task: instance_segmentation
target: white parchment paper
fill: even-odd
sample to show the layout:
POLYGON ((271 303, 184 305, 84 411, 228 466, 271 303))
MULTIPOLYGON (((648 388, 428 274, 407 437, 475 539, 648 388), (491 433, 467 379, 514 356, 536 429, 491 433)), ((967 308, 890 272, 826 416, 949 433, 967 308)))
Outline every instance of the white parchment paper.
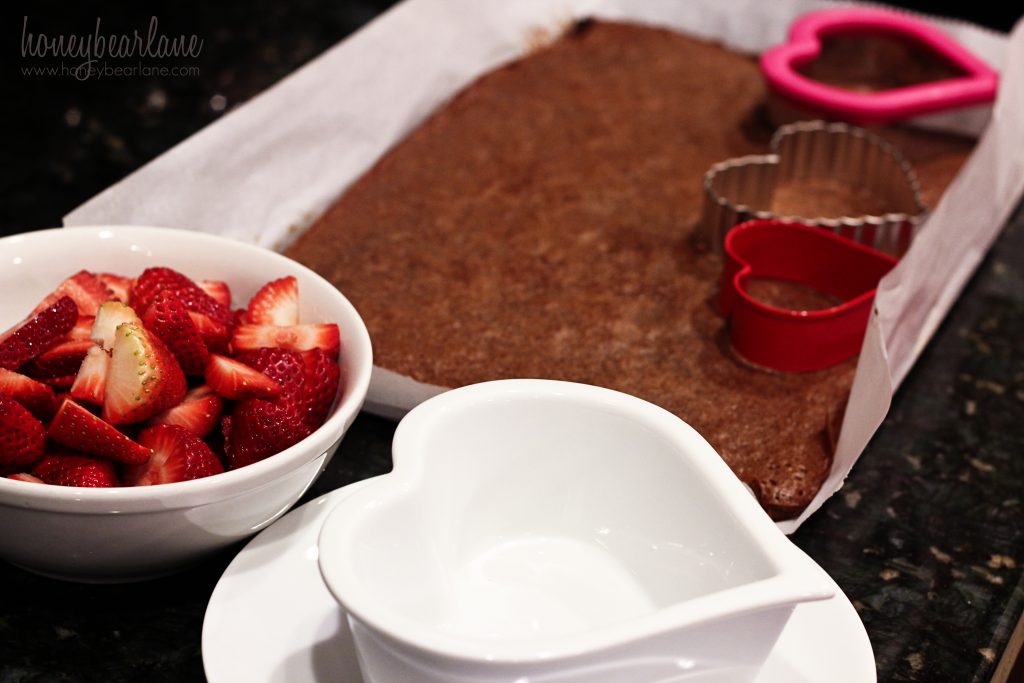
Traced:
MULTIPOLYGON (((66 226, 108 224, 160 225, 216 233, 282 250, 377 159, 445 101, 481 75, 554 37, 574 20, 591 17, 647 23, 718 41, 741 52, 756 53, 785 39, 789 24, 802 13, 838 5, 815 0, 485 0, 407 0, 274 86, 74 210, 63 219, 66 226)), ((1015 122, 1024 121, 1024 29, 1018 27, 1012 38, 957 22, 934 22, 1004 74, 997 106, 929 117, 915 122, 923 126, 982 136, 976 150, 932 214, 903 262, 881 282, 831 473, 818 496, 799 519, 779 524, 791 533, 839 487, 886 414, 891 397, 995 237, 1024 189, 1024 127, 1015 122)), ((367 402, 369 410, 394 417, 442 390, 376 367, 367 402)))

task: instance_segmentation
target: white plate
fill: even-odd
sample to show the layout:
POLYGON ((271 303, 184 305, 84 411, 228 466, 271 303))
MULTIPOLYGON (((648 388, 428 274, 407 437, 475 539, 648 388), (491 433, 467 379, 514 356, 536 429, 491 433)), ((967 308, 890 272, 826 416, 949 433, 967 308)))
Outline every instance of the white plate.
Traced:
MULTIPOLYGON (((214 590, 205 615, 202 638, 202 651, 205 671, 210 683, 225 683, 243 680, 252 683, 305 683, 327 681, 361 682, 357 660, 345 617, 322 582, 317 563, 317 536, 327 514, 337 503, 367 482, 356 483, 322 496, 293 511, 253 539, 230 564, 214 590)), ((874 657, 866 631, 851 603, 836 585, 836 596, 826 601, 798 605, 758 678, 756 683, 809 683, 826 680, 835 683, 871 683, 876 681, 874 657)))

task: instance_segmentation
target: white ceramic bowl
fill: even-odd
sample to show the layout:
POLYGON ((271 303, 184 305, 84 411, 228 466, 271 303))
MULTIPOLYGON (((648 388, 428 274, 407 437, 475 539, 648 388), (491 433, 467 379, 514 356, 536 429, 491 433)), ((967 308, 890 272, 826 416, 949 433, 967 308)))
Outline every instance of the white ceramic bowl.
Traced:
POLYGON ((81 269, 134 276, 150 266, 170 266, 195 279, 217 279, 229 282, 236 307, 245 303, 264 282, 293 274, 299 281, 301 321, 338 323, 341 334, 343 391, 325 424, 301 442, 256 464, 204 479, 147 487, 92 489, 46 486, 0 478, 0 558, 34 571, 71 580, 103 582, 134 580, 168 572, 257 532, 287 511, 324 469, 361 406, 367 391, 372 365, 371 347, 367 329, 355 309, 331 284, 304 266, 273 252, 240 242, 196 232, 144 227, 81 227, 33 232, 0 239, 0 330, 17 323, 65 278, 81 269))
POLYGON ((453 390, 416 407, 400 424, 394 440, 395 469, 338 504, 321 530, 319 562, 326 584, 348 614, 366 683, 491 683, 515 681, 573 683, 753 680, 797 602, 828 598, 833 592, 822 572, 778 530, 706 441, 677 417, 636 397, 586 385, 540 380, 504 380, 453 390))

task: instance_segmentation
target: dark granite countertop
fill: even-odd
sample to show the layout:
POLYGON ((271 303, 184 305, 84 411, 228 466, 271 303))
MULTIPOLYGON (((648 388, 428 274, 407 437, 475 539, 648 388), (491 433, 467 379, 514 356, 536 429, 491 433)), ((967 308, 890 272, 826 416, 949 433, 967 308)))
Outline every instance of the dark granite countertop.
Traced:
MULTIPOLYGON (((990 681, 1024 605, 1024 218, 1018 211, 897 394, 888 417, 843 488, 792 538, 832 575, 857 607, 874 646, 880 681, 990 681)), ((0 235, 59 225, 61 215, 293 70, 379 13, 389 2, 333 3, 301 0, 288 3, 258 2, 229 9, 195 1, 113 9, 9 10, 3 26, 3 143, 0 147, 0 235), (100 16, 109 31, 137 29, 155 15, 168 33, 195 33, 205 41, 200 57, 187 63, 199 69, 184 76, 141 75, 84 80, 27 73, 18 47, 25 15, 37 31, 82 33, 100 16)), ((179 575, 123 587, 79 585, 44 579, 0 562, 0 683, 59 681, 202 681, 200 637, 206 602, 237 546, 179 575)), ((330 466, 305 499, 390 469, 391 422, 362 414, 330 466)), ((1017 13, 968 15, 962 17, 1007 30, 1017 13)))

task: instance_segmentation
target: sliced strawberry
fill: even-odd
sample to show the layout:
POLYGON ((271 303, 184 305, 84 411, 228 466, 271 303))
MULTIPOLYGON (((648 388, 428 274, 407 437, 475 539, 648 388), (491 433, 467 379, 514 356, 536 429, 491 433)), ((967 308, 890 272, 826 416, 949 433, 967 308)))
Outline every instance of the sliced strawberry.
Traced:
POLYGON ((300 441, 312 431, 302 420, 296 411, 286 403, 272 402, 260 399, 248 399, 238 404, 228 423, 225 446, 229 469, 236 469, 264 459, 300 441))
POLYGON ((196 479, 223 472, 223 466, 209 447, 199 437, 181 426, 163 424, 150 427, 139 434, 139 443, 153 450, 153 455, 147 463, 123 468, 123 484, 134 486, 162 484, 196 479))
POLYGON ((81 364, 79 371, 73 384, 70 389, 71 396, 77 400, 84 401, 97 405, 103 405, 105 389, 111 357, 100 346, 93 344, 81 364))
POLYGON ((235 328, 231 342, 232 347, 236 352, 257 349, 265 347, 275 347, 300 352, 318 348, 335 357, 338 353, 340 348, 340 333, 337 325, 332 323, 324 324, 307 324, 282 327, 276 326, 243 324, 235 328))
POLYGON ((102 281, 98 276, 88 271, 82 270, 63 281, 52 294, 48 295, 36 308, 33 313, 37 313, 49 307, 63 296, 69 296, 76 305, 79 315, 86 316, 94 316, 100 304, 113 299, 114 294, 102 281))
POLYGON ((337 395, 340 382, 340 370, 335 358, 318 349, 302 353, 305 368, 303 400, 301 405, 303 418, 309 427, 316 429, 324 422, 337 395))
POLYGON ((217 302, 226 307, 230 307, 231 303, 231 294, 229 286, 226 282, 213 280, 202 280, 197 283, 201 289, 217 302))
POLYGON ((146 269, 136 280, 132 290, 130 304, 140 315, 144 315, 149 306, 161 290, 172 290, 187 310, 204 314, 228 326, 232 323, 232 315, 229 309, 215 300, 190 279, 178 272, 166 267, 146 269))
POLYGON ((181 403, 155 416, 149 420, 148 425, 165 424, 170 424, 182 427, 201 437, 205 436, 212 431, 221 415, 223 410, 223 399, 206 384, 187 392, 181 403))
POLYGON ((75 325, 65 338, 66 341, 80 341, 89 340, 95 320, 95 316, 79 316, 75 325))
POLYGON ((44 456, 45 431, 42 424, 22 404, 7 396, 0 394, 0 471, 19 471, 32 466, 44 456))
POLYGON ((246 364, 218 354, 210 354, 205 371, 206 381, 210 388, 222 397, 234 400, 256 397, 271 398, 281 394, 281 388, 274 379, 246 364))
MULTIPOLYGON (((70 390, 77 378, 77 374, 71 374, 53 377, 42 377, 37 380, 52 388, 53 390, 66 392, 70 390)), ((60 397, 58 394, 58 405, 60 397)))
POLYGON ((128 464, 137 464, 146 461, 150 456, 150 450, 139 444, 71 399, 64 398, 47 430, 47 436, 55 442, 88 454, 102 457, 128 464))
POLYGON ((135 324, 123 323, 117 327, 114 340, 103 405, 103 419, 114 425, 142 421, 179 403, 186 392, 187 387, 184 375, 178 363, 166 346, 156 335, 135 324))
POLYGON ((267 347, 242 353, 237 359, 242 362, 274 380, 280 387, 282 392, 274 401, 278 403, 287 402, 290 409, 294 409, 298 414, 302 412, 302 398, 304 391, 305 371, 305 363, 300 353, 278 348, 267 347))
POLYGON ((97 276, 112 293, 117 301, 124 303, 128 302, 134 281, 135 279, 109 273, 101 273, 97 276))
POLYGON ((89 338, 102 346, 105 350, 110 351, 113 347, 115 332, 118 326, 124 323, 130 323, 142 326, 142 321, 133 309, 127 305, 119 302, 108 302, 99 306, 89 338))
POLYGON ((45 483, 43 480, 29 473, 22 472, 20 473, 10 474, 5 478, 30 483, 37 483, 41 484, 45 483))
POLYGON ((258 325, 293 326, 299 323, 298 283, 293 275, 266 283, 251 299, 247 308, 246 319, 248 323, 258 325))
POLYGON ((144 326, 162 340, 174 355, 186 375, 202 375, 209 354, 201 334, 192 321, 187 310, 173 290, 161 290, 153 299, 143 316, 144 326))
POLYGON ((0 368, 13 370, 39 355, 57 342, 73 328, 79 315, 74 301, 69 296, 61 296, 53 305, 42 310, 12 332, 0 344, 0 368))
POLYGON ((43 380, 77 374, 80 366, 90 348, 95 346, 94 342, 87 340, 82 341, 71 341, 61 342, 52 347, 24 366, 24 372, 32 377, 43 380))
POLYGON ((60 452, 48 455, 32 470, 32 474, 39 478, 45 483, 53 485, 98 488, 107 488, 120 486, 113 463, 107 460, 69 452, 60 452))
POLYGON ((189 311, 188 316, 199 332, 205 345, 209 352, 223 354, 227 352, 231 334, 231 328, 226 325, 200 313, 189 311))
POLYGON ((8 396, 21 404, 38 419, 42 421, 48 421, 56 411, 57 401, 53 389, 48 385, 21 374, 0 368, 0 395, 8 396))

